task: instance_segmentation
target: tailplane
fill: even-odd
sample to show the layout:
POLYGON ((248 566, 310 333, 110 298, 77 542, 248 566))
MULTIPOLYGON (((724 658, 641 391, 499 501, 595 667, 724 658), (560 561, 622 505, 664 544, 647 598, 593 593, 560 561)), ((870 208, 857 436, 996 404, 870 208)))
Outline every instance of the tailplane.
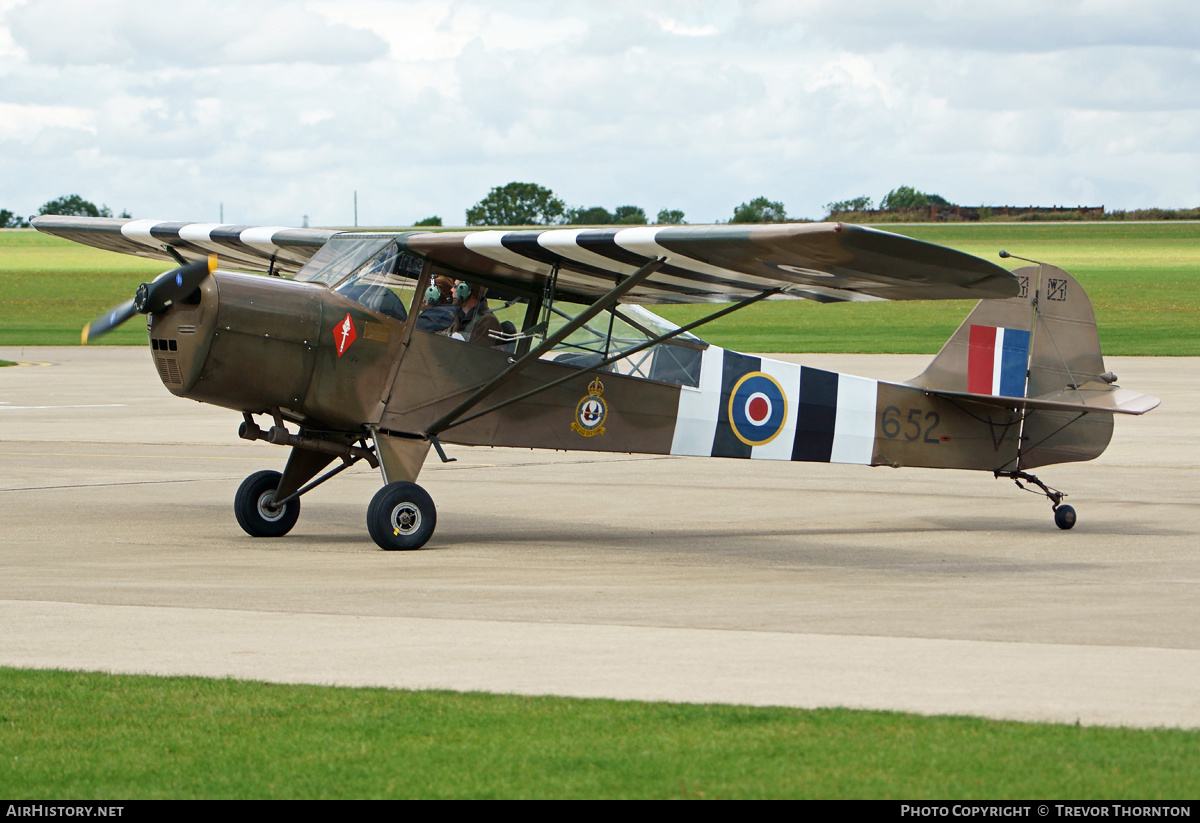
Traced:
POLYGON ((1159 405, 1159 399, 1116 387, 1116 377, 1104 367, 1092 304, 1080 284, 1068 273, 1056 267, 1042 264, 1015 270, 1021 288, 1017 297, 981 300, 923 373, 907 383, 937 395, 986 406, 997 406, 1023 410, 1021 442, 1013 471, 1054 463, 1089 460, 1101 455, 1111 439, 1113 413, 1141 414, 1159 405))

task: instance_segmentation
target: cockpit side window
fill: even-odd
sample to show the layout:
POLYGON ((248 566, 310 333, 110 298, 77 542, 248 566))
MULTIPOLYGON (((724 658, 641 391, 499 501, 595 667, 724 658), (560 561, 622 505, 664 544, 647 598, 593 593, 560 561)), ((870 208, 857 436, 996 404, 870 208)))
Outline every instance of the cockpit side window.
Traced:
MULTIPOLYGON (((416 304, 415 330, 507 351, 514 357, 522 356, 586 311, 586 305, 501 294, 476 282, 458 279, 459 273, 433 265, 429 285, 416 304)), ((540 358, 584 369, 601 366, 605 372, 695 388, 699 386, 702 355, 708 344, 669 321, 635 304, 621 304, 598 314, 544 354, 540 358), (674 333, 668 341, 659 339, 674 333)))
POLYGON ((402 252, 394 241, 389 241, 386 245, 377 249, 339 282, 335 285, 334 290, 372 310, 402 321, 407 320, 406 304, 413 300, 417 276, 419 276, 422 262, 402 252))
MULTIPOLYGON (((603 371, 698 388, 702 353, 708 344, 690 333, 684 333, 648 348, 633 352, 638 347, 679 327, 637 305, 621 305, 599 315, 569 336, 543 357, 561 363, 587 368, 595 366, 624 352, 633 353, 604 367, 603 371)), ((549 311, 548 333, 553 333, 583 310, 583 306, 557 301, 549 311)))

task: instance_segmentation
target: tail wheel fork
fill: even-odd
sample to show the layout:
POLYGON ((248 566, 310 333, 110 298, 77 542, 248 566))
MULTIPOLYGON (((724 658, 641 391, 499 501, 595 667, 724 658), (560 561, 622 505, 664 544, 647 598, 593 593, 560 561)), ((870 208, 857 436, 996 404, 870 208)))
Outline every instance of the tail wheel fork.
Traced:
POLYGON ((996 470, 993 475, 998 478, 1005 477, 1014 480, 1018 488, 1036 493, 1033 489, 1027 488, 1021 481, 1037 486, 1041 491, 1051 502, 1056 526, 1063 530, 1068 530, 1074 527, 1077 521, 1077 516, 1073 507, 1062 503, 1067 494, 1048 486, 1034 475, 1019 470, 1006 472, 996 470))

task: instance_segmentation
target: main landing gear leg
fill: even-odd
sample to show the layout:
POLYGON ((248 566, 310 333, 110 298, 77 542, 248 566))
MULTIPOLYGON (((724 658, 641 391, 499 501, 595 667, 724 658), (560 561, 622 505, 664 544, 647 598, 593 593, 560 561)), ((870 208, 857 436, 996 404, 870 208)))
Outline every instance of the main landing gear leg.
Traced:
POLYGON ((998 478, 1005 477, 1013 479, 1017 486, 1022 489, 1032 491, 1022 484, 1023 480, 1040 488, 1042 493, 1051 501, 1056 526, 1063 530, 1069 530, 1075 525, 1077 518, 1073 506, 1062 504, 1063 499, 1068 495, 1060 491, 1047 486, 1034 475, 1021 471, 1011 471, 1007 472, 995 471, 994 476, 998 478))

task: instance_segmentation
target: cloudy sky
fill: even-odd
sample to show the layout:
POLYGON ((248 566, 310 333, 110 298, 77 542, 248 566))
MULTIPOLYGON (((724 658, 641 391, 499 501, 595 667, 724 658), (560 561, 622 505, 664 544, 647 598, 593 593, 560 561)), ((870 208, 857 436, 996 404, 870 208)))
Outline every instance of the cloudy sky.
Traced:
POLYGON ((1200 206, 1200 4, 1189 0, 919 0, 554 0, 313 0, 304 3, 275 0, 0 0, 0 206, 26 215, 53 197, 73 192, 142 218, 217 220, 255 224, 347 225, 353 221, 353 194, 357 190, 360 225, 402 225, 435 214, 454 226, 491 187, 519 179, 549 186, 569 204, 682 209, 691 223, 728 219, 735 205, 761 195, 784 202, 791 216, 820 218, 824 203, 910 185, 964 204, 1103 204, 1109 208, 1200 206))

